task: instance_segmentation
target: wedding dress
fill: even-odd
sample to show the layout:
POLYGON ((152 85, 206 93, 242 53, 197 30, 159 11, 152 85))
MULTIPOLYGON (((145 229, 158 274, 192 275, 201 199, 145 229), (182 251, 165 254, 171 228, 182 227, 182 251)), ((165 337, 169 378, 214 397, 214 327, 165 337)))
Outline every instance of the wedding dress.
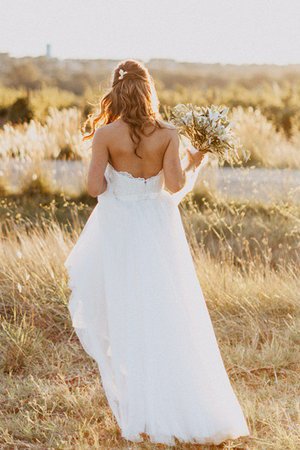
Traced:
POLYGON ((176 445, 175 438, 181 442, 218 444, 225 440, 249 435, 248 426, 223 364, 211 321, 197 276, 178 207, 179 202, 193 186, 203 164, 201 163, 182 190, 174 194, 165 191, 163 171, 148 179, 134 177, 130 173, 117 171, 109 163, 106 168, 107 190, 98 197, 98 202, 65 263, 69 276, 69 285, 72 291, 69 303, 69 309, 74 329, 84 349, 97 363, 106 398, 120 428, 122 437, 132 442, 142 442, 143 438, 139 433, 147 433, 152 443, 176 445))

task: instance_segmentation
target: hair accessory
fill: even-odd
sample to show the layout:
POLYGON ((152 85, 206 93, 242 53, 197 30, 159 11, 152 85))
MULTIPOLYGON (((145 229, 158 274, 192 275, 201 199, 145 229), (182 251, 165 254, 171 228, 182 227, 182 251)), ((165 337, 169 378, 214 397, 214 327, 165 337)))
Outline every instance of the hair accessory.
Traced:
POLYGON ((119 78, 117 79, 122 80, 124 76, 124 75, 128 73, 129 72, 122 70, 124 69, 119 69, 119 78))

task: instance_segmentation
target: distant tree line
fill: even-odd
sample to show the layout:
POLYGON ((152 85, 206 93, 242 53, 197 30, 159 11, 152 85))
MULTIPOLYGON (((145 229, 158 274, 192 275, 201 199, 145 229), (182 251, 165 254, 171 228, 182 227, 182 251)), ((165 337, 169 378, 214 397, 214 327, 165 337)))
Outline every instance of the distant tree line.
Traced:
MULTIPOLYGON (((156 83, 162 108, 173 106, 179 102, 201 104, 225 104, 230 107, 238 106, 259 108, 275 125, 277 129, 283 128, 288 137, 292 126, 300 119, 300 65, 279 66, 273 65, 234 65, 182 63, 171 60, 153 60, 146 63, 156 83)), ((28 121, 32 118, 42 121, 47 113, 49 105, 59 108, 74 106, 79 107, 85 116, 94 109, 91 103, 96 102, 101 92, 109 85, 111 72, 118 62, 113 60, 61 60, 43 56, 35 58, 12 58, 7 54, 0 54, 0 125, 8 121, 15 123, 28 121)))
MULTIPOLYGON (((12 58, 5 54, 0 54, 0 84, 8 87, 17 88, 40 89, 45 86, 50 86, 69 91, 82 96, 87 88, 94 88, 108 83, 113 68, 117 65, 118 61, 110 60, 74 60, 70 59, 62 60, 55 58, 48 58, 44 56, 33 58, 12 58)), ((146 64, 162 89, 175 89, 179 86, 203 88, 216 87, 223 88, 232 83, 237 83, 246 88, 252 89, 263 83, 271 83, 275 81, 281 84, 287 81, 293 83, 300 80, 300 65, 277 66, 273 65, 226 65, 216 64, 182 63, 171 60, 149 60, 146 64)))

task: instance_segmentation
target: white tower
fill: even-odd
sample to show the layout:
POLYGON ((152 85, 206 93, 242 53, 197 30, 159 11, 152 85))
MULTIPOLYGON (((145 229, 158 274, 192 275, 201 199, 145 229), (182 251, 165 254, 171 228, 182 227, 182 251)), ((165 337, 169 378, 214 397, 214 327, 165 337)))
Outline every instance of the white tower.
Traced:
POLYGON ((46 46, 46 54, 47 58, 51 58, 51 44, 48 43, 46 46))

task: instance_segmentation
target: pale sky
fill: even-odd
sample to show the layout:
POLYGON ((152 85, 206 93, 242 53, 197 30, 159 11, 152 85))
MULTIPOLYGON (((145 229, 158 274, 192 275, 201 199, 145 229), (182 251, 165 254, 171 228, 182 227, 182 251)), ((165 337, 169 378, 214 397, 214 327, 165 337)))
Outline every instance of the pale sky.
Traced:
POLYGON ((147 61, 151 58, 171 58, 180 61, 192 61, 208 63, 274 63, 279 64, 300 63, 300 0, 0 0, 0 52, 8 52, 13 56, 35 56, 45 54, 46 44, 51 43, 52 56, 60 58, 108 58, 112 59, 135 58, 147 61))

